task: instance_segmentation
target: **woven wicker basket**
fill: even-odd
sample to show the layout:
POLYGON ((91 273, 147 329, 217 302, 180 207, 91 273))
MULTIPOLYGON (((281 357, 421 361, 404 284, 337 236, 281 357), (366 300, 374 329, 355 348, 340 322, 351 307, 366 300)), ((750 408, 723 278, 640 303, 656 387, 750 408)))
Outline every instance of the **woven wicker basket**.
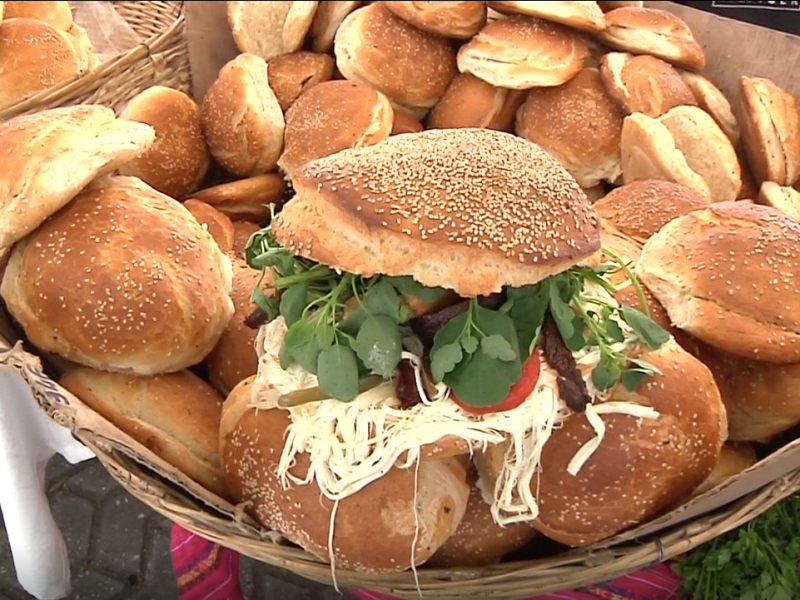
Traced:
POLYGON ((55 107, 86 103, 100 104, 119 110, 134 96, 153 85, 162 85, 191 93, 191 81, 188 46, 184 34, 183 2, 138 1, 134 2, 114 2, 114 7, 144 41, 138 46, 107 61, 85 74, 8 105, 0 106, 0 120, 55 107))

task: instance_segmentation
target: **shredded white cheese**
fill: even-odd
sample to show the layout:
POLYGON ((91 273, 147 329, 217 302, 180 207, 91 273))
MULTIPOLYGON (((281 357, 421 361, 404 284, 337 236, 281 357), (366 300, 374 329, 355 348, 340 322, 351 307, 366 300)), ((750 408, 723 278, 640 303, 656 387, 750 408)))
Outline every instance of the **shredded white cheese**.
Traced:
MULTIPOLYGON (((408 468, 419 461, 421 446, 435 443, 447 435, 459 438, 476 448, 511 440, 500 475, 495 483, 492 510, 495 520, 501 524, 533 520, 538 516, 537 498, 530 484, 539 469, 542 451, 554 429, 573 413, 558 396, 556 372, 543 360, 539 380, 533 392, 518 408, 508 411, 477 416, 464 411, 449 399, 447 386, 438 386, 433 398, 427 398, 422 380, 420 360, 414 353, 404 352, 413 365, 422 402, 410 408, 401 408, 394 394, 394 382, 387 382, 365 392, 349 403, 329 399, 290 408, 291 419, 279 465, 279 474, 285 486, 316 482, 325 496, 335 501, 348 497, 382 476, 393 467, 408 468), (296 455, 302 452, 310 458, 310 467, 304 479, 290 473, 296 455)), ((295 364, 285 371, 280 365, 279 350, 287 326, 281 317, 262 327, 256 343, 259 356, 259 370, 253 389, 252 404, 260 408, 278 408, 278 397, 291 391, 316 386, 316 377, 295 364)), ((569 464, 568 472, 575 476, 602 442, 605 430, 601 415, 614 413, 649 419, 660 416, 651 408, 624 402, 607 402, 591 383, 591 372, 600 360, 599 350, 575 352, 576 361, 595 403, 586 408, 586 416, 596 435, 578 451, 569 464)), ((613 346, 623 353, 637 341, 625 322, 619 322, 627 340, 613 346)), ((607 303, 611 300, 599 287, 589 292, 607 303)))

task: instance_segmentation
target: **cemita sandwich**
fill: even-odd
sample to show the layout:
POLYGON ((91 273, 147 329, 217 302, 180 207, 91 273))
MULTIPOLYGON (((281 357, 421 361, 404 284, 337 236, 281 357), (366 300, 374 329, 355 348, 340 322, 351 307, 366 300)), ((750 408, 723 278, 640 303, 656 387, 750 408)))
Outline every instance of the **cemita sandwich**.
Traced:
POLYGON ((229 487, 261 523, 333 564, 366 571, 404 570, 423 563, 452 533, 466 508, 465 462, 475 459, 484 497, 497 524, 528 522, 557 540, 580 546, 611 535, 686 496, 714 467, 725 433, 719 397, 710 374, 649 317, 639 284, 623 260, 600 246, 600 222, 580 187, 560 165, 534 144, 506 133, 477 129, 451 129, 394 136, 375 146, 347 151, 306 164, 291 180, 296 194, 247 247, 249 265, 263 270, 271 293, 253 292, 265 320, 258 337, 259 370, 241 402, 230 402, 220 438, 229 487), (639 292, 642 310, 617 303, 608 274, 622 270, 639 292), (621 497, 606 497, 609 490, 584 487, 598 477, 621 497), (607 513, 605 520, 594 518, 592 506, 607 513), (648 489, 629 490, 644 481, 648 489), (630 493, 629 507, 618 505, 630 493))

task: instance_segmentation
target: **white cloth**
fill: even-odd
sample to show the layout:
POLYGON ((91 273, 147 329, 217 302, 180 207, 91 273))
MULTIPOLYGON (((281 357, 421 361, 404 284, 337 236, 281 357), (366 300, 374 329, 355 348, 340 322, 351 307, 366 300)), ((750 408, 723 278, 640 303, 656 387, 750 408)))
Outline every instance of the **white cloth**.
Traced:
POLYGON ((45 469, 49 460, 57 453, 73 464, 92 458, 94 454, 74 438, 68 430, 49 419, 35 401, 26 383, 13 368, 0 364, 0 506, 10 546, 18 581, 27 592, 40 600, 53 600, 67 596, 70 589, 70 571, 67 551, 64 539, 51 513, 45 491, 45 469))

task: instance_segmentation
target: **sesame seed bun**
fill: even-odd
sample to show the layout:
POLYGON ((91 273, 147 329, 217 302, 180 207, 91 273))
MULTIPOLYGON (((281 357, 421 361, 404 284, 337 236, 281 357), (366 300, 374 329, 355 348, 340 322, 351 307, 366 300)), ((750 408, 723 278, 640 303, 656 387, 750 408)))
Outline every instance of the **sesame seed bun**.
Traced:
POLYGON ((410 275, 424 285, 446 287, 465 297, 499 292, 503 286, 530 285, 588 259, 599 247, 599 222, 585 194, 565 169, 537 145, 507 133, 484 129, 445 129, 393 136, 374 146, 346 151, 308 164, 297 171, 292 181, 297 195, 287 203, 274 222, 273 230, 279 242, 295 253, 345 271, 362 274, 410 275))
POLYGON ((234 311, 229 295, 231 284, 231 264, 210 235, 180 203, 166 196, 134 178, 110 177, 94 182, 66 206, 14 247, 0 290, 9 312, 23 328, 32 344, 39 349, 96 369, 149 375, 177 371, 199 363, 214 346, 234 311))
POLYGON ((579 30, 591 32, 597 32, 605 28, 605 20, 604 15, 596 2, 588 1, 566 1, 548 2, 526 1, 510 1, 490 0, 486 4, 491 8, 505 14, 521 14, 561 24, 579 30))
POLYGON ((200 107, 185 92, 162 86, 153 86, 136 95, 120 113, 120 117, 149 124, 156 130, 156 140, 147 151, 120 169, 120 174, 138 177, 157 190, 176 199, 182 199, 200 185, 208 172, 210 159, 202 128, 200 107))
POLYGON ((155 454, 210 491, 223 498, 229 498, 225 485, 218 446, 218 435, 223 399, 209 384, 187 370, 157 376, 141 376, 101 371, 87 367, 77 366, 69 369, 58 382, 92 409, 135 440, 144 445, 155 454))
POLYGON ((622 174, 620 151, 620 142, 623 122, 623 115, 612 99, 606 92, 597 69, 586 68, 562 86, 548 88, 536 88, 529 91, 526 99, 516 116, 516 133, 522 137, 538 144, 560 161, 582 187, 589 188, 603 182, 615 182, 622 174))
POLYGON ((227 253, 233 251, 234 235, 234 228, 233 223, 229 217, 209 204, 199 200, 193 199, 189 199, 182 203, 183 205, 206 231, 210 234, 215 241, 222 252, 227 253))
POLYGON ((800 223, 772 208, 743 202, 722 202, 670 221, 646 243, 635 272, 665 307, 673 324, 709 344, 732 353, 753 359, 781 363, 800 362, 800 312, 796 304, 797 283, 800 279, 800 223))
POLYGON ((62 31, 69 31, 73 24, 72 14, 68 0, 40 0, 35 2, 18 0, 5 0, 4 9, 0 13, 0 17, 7 19, 18 18, 32 19, 44 22, 62 31))
MULTIPOLYGON (((575 547, 588 546, 642 522, 684 500, 714 469, 727 434, 725 411, 711 373, 702 363, 671 340, 656 350, 642 353, 638 356, 660 369, 662 375, 646 376, 635 392, 627 392, 620 383, 611 392, 610 399, 648 405, 661 414, 657 419, 645 419, 619 414, 604 414, 605 436, 596 450, 575 476, 567 474, 567 466, 578 450, 596 435, 583 414, 575 414, 553 431, 542 452, 541 467, 531 481, 531 490, 538 498, 540 513, 533 525, 550 539, 575 547)), ((475 456, 482 477, 495 481, 505 452, 505 445, 496 445, 475 456)))
MULTIPOLYGON (((356 493, 339 501, 333 522, 332 549, 336 567, 368 573, 394 572, 409 570, 413 556, 417 565, 424 563, 455 530, 465 511, 469 492, 465 466, 457 459, 422 459, 417 466, 405 469, 394 468, 356 493)), ((248 512, 266 528, 280 533, 323 561, 330 560, 328 540, 334 502, 322 495, 316 483, 294 484, 285 489, 277 475, 277 468, 290 418, 289 412, 282 409, 257 409, 247 406, 250 399, 253 378, 242 381, 224 402, 220 433, 220 448, 227 486, 238 503, 248 502, 248 512)), ((309 466, 308 454, 300 453, 290 471, 293 477, 304 477, 309 466)))
POLYGON ((457 57, 459 72, 468 72, 494 86, 520 90, 541 86, 557 86, 566 82, 579 72, 590 52, 576 32, 560 25, 525 16, 514 15, 489 23, 475 36, 460 48, 457 57))
POLYGON ((707 198, 687 186, 662 180, 641 180, 628 183, 613 190, 600 200, 594 204, 594 208, 603 219, 611 223, 614 227, 640 244, 644 243, 667 223, 673 219, 699 209, 707 208, 711 203, 707 198))
POLYGON ((145 151, 155 140, 155 132, 149 125, 117 119, 113 110, 95 104, 46 110, 32 115, 19 117, 0 123, 0 151, 7 159, 0 180, 0 249, 7 248, 34 230, 48 217, 63 207, 93 179, 112 172, 145 151), (30 148, 25 152, 19 152, 23 148, 30 148))
POLYGON ((462 1, 414 2, 410 1, 386 1, 381 3, 396 15, 418 28, 433 34, 455 39, 469 39, 479 31, 486 22, 486 2, 462 1))
POLYGON ((346 79, 370 86, 386 95, 392 102, 410 109, 427 110, 435 104, 457 72, 455 52, 449 40, 417 28, 394 14, 378 2, 358 9, 347 16, 337 31, 334 47, 337 67, 346 79))

